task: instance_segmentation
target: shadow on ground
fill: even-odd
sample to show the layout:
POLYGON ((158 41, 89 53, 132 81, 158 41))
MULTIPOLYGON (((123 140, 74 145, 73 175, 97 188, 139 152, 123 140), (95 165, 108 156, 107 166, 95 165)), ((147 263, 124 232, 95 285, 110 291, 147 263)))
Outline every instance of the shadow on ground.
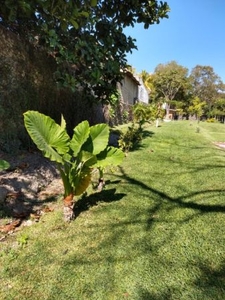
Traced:
POLYGON ((121 193, 116 193, 116 189, 114 187, 113 189, 103 190, 101 192, 97 192, 87 196, 86 194, 83 195, 81 199, 76 202, 74 209, 76 217, 78 217, 81 213, 90 209, 91 207, 96 206, 100 203, 102 202, 107 203, 118 201, 119 201, 127 194, 121 193))

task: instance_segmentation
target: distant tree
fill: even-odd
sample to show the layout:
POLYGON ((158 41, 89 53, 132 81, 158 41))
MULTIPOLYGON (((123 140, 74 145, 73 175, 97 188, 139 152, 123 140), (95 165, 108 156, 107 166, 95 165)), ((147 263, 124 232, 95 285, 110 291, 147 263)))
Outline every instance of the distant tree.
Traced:
POLYGON ((182 66, 177 64, 175 61, 172 61, 166 64, 159 64, 155 69, 153 76, 153 84, 155 89, 157 93, 157 97, 163 99, 163 100, 166 104, 166 117, 168 118, 170 106, 172 101, 176 99, 175 98, 178 94, 180 92, 185 89, 188 83, 188 69, 182 66))
POLYGON ((142 70, 142 71, 139 75, 143 82, 149 93, 149 103, 159 103, 159 99, 157 97, 157 93, 154 85, 153 78, 153 74, 149 73, 145 70, 142 70))
POLYGON ((130 37, 125 35, 123 31, 126 26, 133 26, 137 23, 142 23, 146 29, 153 24, 158 24, 161 18, 168 17, 169 7, 166 2, 153 0, 135 0, 129 1, 107 0, 59 0, 55 1, 49 0, 20 0, 16 1, 8 0, 0 0, 0 24, 10 30, 16 33, 35 46, 43 49, 54 59, 58 66, 58 71, 54 74, 57 84, 74 89, 81 88, 87 95, 93 98, 93 94, 98 101, 103 101, 116 90, 116 83, 122 79, 121 69, 125 69, 127 65, 126 54, 136 48, 135 40, 130 37))
POLYGON ((206 102, 205 101, 201 101, 199 97, 197 96, 193 98, 191 104, 188 109, 190 114, 193 115, 195 115, 197 120, 198 120, 198 122, 200 121, 200 117, 202 116, 204 112, 203 108, 206 106, 206 102))
POLYGON ((217 100, 215 101, 214 106, 211 112, 210 116, 216 118, 217 120, 222 122, 225 123, 225 94, 221 94, 217 100))
POLYGON ((146 71, 147 70, 142 70, 142 71, 139 75, 143 82, 146 88, 150 91, 152 87, 152 79, 151 74, 146 71))
POLYGON ((205 66, 197 65, 196 67, 192 69, 190 77, 192 83, 193 89, 193 94, 198 97, 201 101, 206 103, 207 104, 205 113, 209 116, 211 112, 216 101, 219 97, 220 91, 224 89, 224 85, 222 81, 218 75, 216 74, 211 66, 205 66))

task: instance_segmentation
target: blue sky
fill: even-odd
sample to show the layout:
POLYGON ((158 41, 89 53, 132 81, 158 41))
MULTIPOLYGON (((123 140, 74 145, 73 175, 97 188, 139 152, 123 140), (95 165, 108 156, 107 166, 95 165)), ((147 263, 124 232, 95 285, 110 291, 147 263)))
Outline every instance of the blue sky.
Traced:
POLYGON ((136 44, 139 51, 134 50, 132 54, 127 55, 128 62, 138 73, 144 70, 150 73, 154 72, 155 67, 160 63, 164 64, 174 60, 179 64, 189 69, 189 71, 197 65, 208 65, 212 67, 217 75, 219 75, 225 84, 225 0, 166 0, 170 7, 169 19, 162 19, 160 24, 155 24, 151 26, 146 31, 140 23, 133 28, 127 28, 124 32, 137 40, 136 44))

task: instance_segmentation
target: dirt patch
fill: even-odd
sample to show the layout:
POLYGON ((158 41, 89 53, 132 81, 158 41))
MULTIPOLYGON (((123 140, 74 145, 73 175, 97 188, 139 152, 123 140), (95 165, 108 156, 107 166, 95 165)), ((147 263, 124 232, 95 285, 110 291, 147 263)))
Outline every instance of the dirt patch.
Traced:
POLYGON ((225 149, 225 142, 216 142, 213 144, 217 146, 217 147, 225 149))
POLYGON ((10 155, 0 152, 0 159, 6 160, 10 163, 10 167, 8 170, 0 172, 0 225, 5 224, 7 219, 13 221, 16 219, 21 219, 25 220, 35 215, 38 219, 38 214, 45 209, 54 198, 63 193, 63 186, 58 172, 55 165, 51 162, 43 157, 40 152, 35 152, 31 153, 27 152, 22 152, 15 156, 10 155))

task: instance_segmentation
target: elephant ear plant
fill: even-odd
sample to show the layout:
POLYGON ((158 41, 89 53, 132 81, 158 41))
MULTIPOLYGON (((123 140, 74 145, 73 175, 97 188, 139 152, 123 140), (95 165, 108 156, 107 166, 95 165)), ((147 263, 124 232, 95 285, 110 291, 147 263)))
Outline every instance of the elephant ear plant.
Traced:
POLYGON ((111 165, 117 166, 122 162, 124 155, 120 149, 108 146, 109 132, 109 127, 105 124, 98 124, 90 127, 88 121, 83 121, 74 128, 74 132, 71 139, 66 131, 66 123, 62 116, 61 125, 58 125, 54 120, 47 116, 36 111, 28 111, 24 113, 24 120, 25 126, 31 138, 43 155, 56 163, 62 179, 64 187, 64 217, 66 221, 72 220, 75 217, 74 212, 74 197, 83 194, 91 182, 91 177, 94 169, 98 169, 101 176, 102 176, 104 168, 111 165))
POLYGON ((7 161, 3 160, 0 160, 0 171, 5 170, 7 170, 10 166, 10 165, 7 161))

